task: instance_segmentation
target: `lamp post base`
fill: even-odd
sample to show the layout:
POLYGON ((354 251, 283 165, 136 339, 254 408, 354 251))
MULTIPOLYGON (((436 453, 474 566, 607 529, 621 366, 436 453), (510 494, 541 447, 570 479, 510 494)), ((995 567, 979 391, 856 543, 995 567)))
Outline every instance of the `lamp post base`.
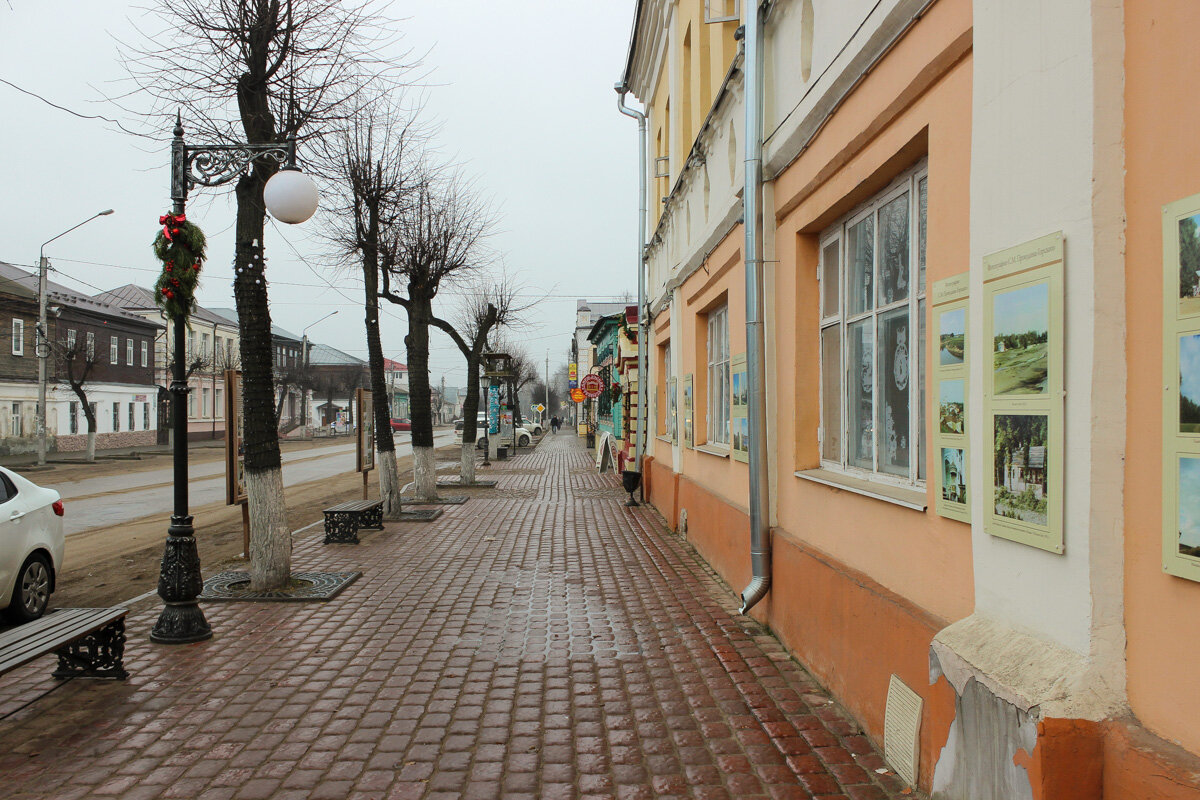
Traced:
POLYGON ((173 517, 165 545, 157 593, 163 599, 165 606, 150 635, 152 642, 168 644, 183 644, 201 641, 211 638, 212 632, 196 599, 203 590, 199 558, 192 524, 193 516, 173 517))

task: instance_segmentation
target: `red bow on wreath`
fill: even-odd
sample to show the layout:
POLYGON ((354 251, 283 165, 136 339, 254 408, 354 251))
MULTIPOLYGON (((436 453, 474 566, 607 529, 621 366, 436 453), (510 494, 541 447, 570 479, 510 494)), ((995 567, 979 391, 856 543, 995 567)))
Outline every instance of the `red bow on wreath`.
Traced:
POLYGON ((180 232, 178 225, 186 221, 186 214, 167 214, 159 217, 159 223, 163 225, 163 233, 165 238, 169 241, 173 241, 173 236, 180 232))

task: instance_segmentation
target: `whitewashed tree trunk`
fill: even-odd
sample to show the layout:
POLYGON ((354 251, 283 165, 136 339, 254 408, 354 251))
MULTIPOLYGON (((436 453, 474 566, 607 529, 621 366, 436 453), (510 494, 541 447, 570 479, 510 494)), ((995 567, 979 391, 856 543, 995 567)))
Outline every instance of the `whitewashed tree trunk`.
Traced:
POLYGON ((90 431, 87 433, 86 456, 86 462, 95 462, 96 431, 90 431))
POLYGON ((286 516, 281 469, 277 467, 262 471, 247 471, 245 475, 251 525, 250 538, 250 561, 251 589, 257 591, 286 588, 290 577, 290 561, 292 549, 291 533, 286 516))
POLYGON ((438 497, 436 483, 436 461, 434 447, 414 447, 414 494, 419 500, 430 501, 436 501, 438 497))
POLYGON ((383 506, 383 518, 388 519, 399 519, 401 510, 401 495, 398 471, 394 451, 378 453, 380 496, 383 506))
POLYGON ((474 444, 463 443, 461 446, 460 463, 460 482, 464 484, 472 484, 475 480, 475 451, 476 449, 474 444))

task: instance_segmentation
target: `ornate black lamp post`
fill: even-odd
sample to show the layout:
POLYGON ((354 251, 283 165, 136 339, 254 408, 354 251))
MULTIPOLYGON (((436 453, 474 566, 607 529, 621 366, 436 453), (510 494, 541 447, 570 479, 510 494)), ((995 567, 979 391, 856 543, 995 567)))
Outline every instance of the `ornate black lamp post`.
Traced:
MULTIPOLYGON (((180 644, 203 641, 213 634, 196 599, 204 589, 192 518, 188 511, 188 436, 186 402, 188 391, 185 363, 185 316, 177 315, 172 318, 173 352, 172 378, 169 390, 172 398, 174 442, 174 509, 161 565, 158 592, 165 606, 150 635, 151 640, 159 643, 180 644)), ((290 138, 283 144, 206 145, 190 146, 185 144, 181 121, 178 116, 172 143, 172 168, 171 193, 174 215, 184 215, 188 191, 195 186, 213 187, 232 182, 254 163, 277 164, 283 168, 268 183, 264 191, 264 199, 271 214, 285 223, 305 222, 316 210, 317 188, 295 165, 295 138, 290 138)))

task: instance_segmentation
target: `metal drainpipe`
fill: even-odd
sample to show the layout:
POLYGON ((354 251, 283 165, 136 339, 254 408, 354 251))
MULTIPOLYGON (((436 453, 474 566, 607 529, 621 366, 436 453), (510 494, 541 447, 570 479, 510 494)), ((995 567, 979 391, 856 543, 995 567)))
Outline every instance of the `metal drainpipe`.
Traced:
MULTIPOLYGON (((647 161, 646 157, 647 139, 647 127, 645 114, 625 105, 625 96, 629 89, 624 83, 618 82, 614 87, 618 95, 618 111, 637 120, 639 135, 639 193, 638 258, 638 408, 635 459, 635 463, 638 473, 642 471, 647 431, 648 347, 648 319, 646 296, 645 236, 647 215, 647 161)), ((643 475, 639 488, 643 502, 645 480, 643 475)))
POLYGON ((765 363, 765 339, 763 318, 762 256, 763 228, 761 200, 762 168, 762 23, 759 0, 751 0, 743 4, 745 11, 743 26, 745 121, 745 182, 743 194, 743 212, 745 271, 748 400, 749 450, 749 497, 752 579, 742 593, 741 613, 745 614, 766 595, 771 586, 771 544, 769 526, 769 487, 766 452, 765 363))

